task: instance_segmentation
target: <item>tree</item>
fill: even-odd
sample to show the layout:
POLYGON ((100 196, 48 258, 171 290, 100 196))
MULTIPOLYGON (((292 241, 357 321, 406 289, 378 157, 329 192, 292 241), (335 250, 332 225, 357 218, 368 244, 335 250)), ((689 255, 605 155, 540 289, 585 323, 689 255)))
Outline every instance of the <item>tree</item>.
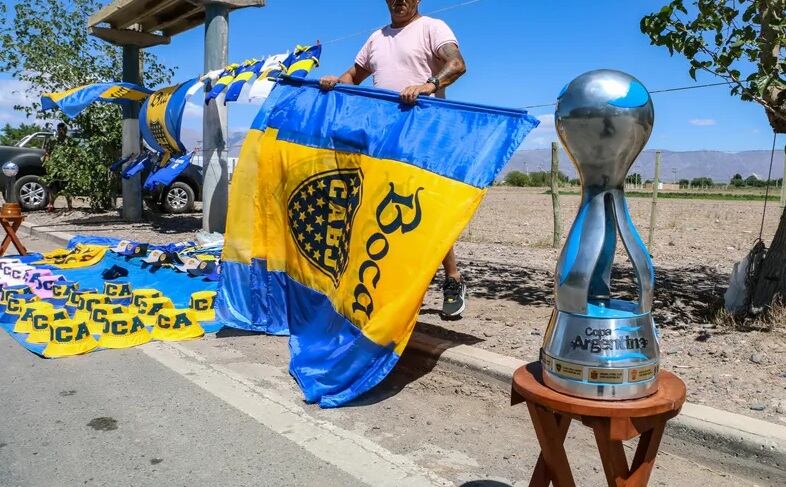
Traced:
POLYGON ((7 122, 0 132, 0 145, 14 145, 26 136, 38 132, 45 131, 42 127, 36 124, 28 124, 22 123, 17 127, 13 127, 9 124, 7 122))
MULTIPOLYGON (((13 77, 28 84, 25 95, 18 93, 20 100, 39 98, 42 93, 61 91, 90 83, 120 80, 122 69, 121 49, 88 35, 87 27, 87 15, 103 6, 98 0, 29 0, 15 3, 12 13, 7 11, 5 3, 0 4, 0 71, 11 73, 13 77)), ((121 114, 118 105, 95 104, 71 121, 60 111, 46 112, 46 118, 56 117, 81 133, 80 137, 56 148, 47 161, 47 179, 61 181, 63 195, 86 196, 94 209, 106 209, 110 207, 117 187, 116 176, 107 170, 107 166, 119 157, 121 149, 121 114)), ((143 63, 147 68, 142 75, 146 86, 154 87, 168 82, 174 71, 160 64, 152 54, 144 53, 143 63)), ((41 113, 38 100, 27 104, 21 103, 13 108, 26 113, 28 117, 41 113)))
POLYGON ((680 179, 678 183, 680 189, 689 189, 691 185, 691 181, 687 179, 680 179))
POLYGON ((629 174, 626 178, 626 182, 627 184, 638 185, 636 186, 641 185, 642 179, 641 174, 637 173, 631 173, 633 174, 629 174))
POLYGON ((708 177, 699 177, 691 180, 690 185, 692 187, 705 188, 709 188, 713 187, 714 183, 712 179, 708 177))
POLYGON ((528 175, 520 171, 515 170, 508 173, 505 177, 505 184, 517 187, 521 187, 528 186, 530 181, 528 175))
POLYGON ((745 182, 746 186, 753 187, 760 187, 764 185, 762 181, 760 179, 753 175, 752 175, 745 179, 745 182))
MULTIPOLYGON (((762 106, 775 133, 786 133, 786 63, 783 58, 786 41, 786 0, 693 0, 690 13, 682 0, 672 0, 659 11, 643 17, 640 24, 641 31, 650 37, 652 44, 667 47, 672 55, 676 52, 683 54, 690 61, 689 74, 695 79, 697 71, 704 71, 723 78, 730 84, 732 94, 739 96, 742 100, 756 102, 762 106)), ((786 299, 786 212, 782 212, 778 229, 761 266, 751 296, 751 309, 756 311, 768 308, 778 297, 786 299)))

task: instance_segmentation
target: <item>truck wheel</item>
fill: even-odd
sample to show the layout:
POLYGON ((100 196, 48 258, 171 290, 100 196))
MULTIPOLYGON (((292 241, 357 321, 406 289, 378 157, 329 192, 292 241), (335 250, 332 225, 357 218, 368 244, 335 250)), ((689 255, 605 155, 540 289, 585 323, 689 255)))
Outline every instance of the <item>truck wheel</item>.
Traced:
POLYGON ((26 175, 18 179, 15 184, 14 189, 17 200, 22 208, 27 211, 43 210, 47 205, 49 198, 49 191, 46 185, 40 177, 35 175, 26 175))
POLYGON ((175 182, 166 189, 163 199, 163 205, 166 212, 173 214, 179 214, 192 211, 194 207, 195 195, 193 189, 187 184, 181 181, 175 182))

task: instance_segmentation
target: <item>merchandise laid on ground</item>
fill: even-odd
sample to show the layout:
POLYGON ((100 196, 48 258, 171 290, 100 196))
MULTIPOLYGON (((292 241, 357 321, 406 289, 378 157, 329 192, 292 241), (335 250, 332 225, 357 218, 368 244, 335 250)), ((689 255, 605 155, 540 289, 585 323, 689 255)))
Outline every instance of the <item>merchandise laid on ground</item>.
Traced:
POLYGON ((220 245, 198 245, 192 242, 158 246, 101 238, 75 237, 66 248, 43 254, 0 258, 0 326, 28 350, 47 358, 55 358, 77 355, 100 350, 132 347, 154 340, 173 341, 199 338, 206 333, 214 333, 222 327, 215 319, 214 305, 220 269, 218 259, 221 249, 220 245))

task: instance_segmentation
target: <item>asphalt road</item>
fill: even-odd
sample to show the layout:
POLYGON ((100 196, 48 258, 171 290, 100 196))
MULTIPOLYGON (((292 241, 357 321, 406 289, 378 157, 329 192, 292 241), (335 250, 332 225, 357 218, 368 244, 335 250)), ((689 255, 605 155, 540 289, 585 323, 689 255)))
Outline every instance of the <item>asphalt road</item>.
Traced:
MULTIPOLYGON (((288 352, 287 339, 227 331, 190 342, 148 344, 129 350, 102 351, 68 359, 46 360, 28 352, 0 330, 0 486, 295 486, 299 485, 342 486, 366 485, 381 486, 460 485, 465 487, 526 485, 539 451, 525 407, 510 407, 507 389, 442 366, 427 357, 406 353, 390 377, 373 391, 347 407, 327 411, 303 402, 301 393, 287 372, 288 352)), ((690 460, 689 447, 666 442, 661 450, 650 485, 695 486, 783 485, 784 478, 747 478, 724 467, 722 459, 708 464, 690 460)), ((585 427, 573 426, 568 435, 570 461, 579 486, 606 485, 594 440, 585 427)), ((47 243, 28 239, 30 250, 47 250, 47 243)), ((625 449, 630 458, 634 444, 625 449)))
POLYGON ((91 485, 95 486, 294 485, 324 485, 325 478, 335 485, 355 486, 363 484, 274 432, 140 352, 135 350, 103 352, 68 360, 44 360, 24 350, 5 333, 0 333, 0 353, 3 363, 0 385, 0 485, 60 486, 91 485))

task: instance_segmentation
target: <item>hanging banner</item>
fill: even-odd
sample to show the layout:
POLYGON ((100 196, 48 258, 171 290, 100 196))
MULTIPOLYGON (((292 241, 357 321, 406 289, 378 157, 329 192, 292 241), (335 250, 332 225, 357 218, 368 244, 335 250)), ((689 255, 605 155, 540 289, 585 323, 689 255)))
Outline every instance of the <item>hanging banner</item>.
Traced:
POLYGON ((231 191, 220 290, 216 306, 220 318, 237 327, 235 316, 242 313, 256 321, 251 329, 290 332, 291 370, 307 400, 328 408, 343 405, 381 382, 398 360, 411 335, 423 297, 439 265, 472 216, 488 188, 526 136, 539 122, 524 111, 493 108, 422 97, 414 108, 403 107, 397 92, 341 85, 326 93, 317 81, 282 78, 266 105, 270 113, 257 118, 244 143, 231 191), (229 282, 236 280, 247 285, 244 289, 229 282))
POLYGON ((180 139, 180 133, 182 118, 186 103, 194 86, 200 84, 199 79, 193 79, 183 83, 167 87, 157 91, 143 104, 140 113, 140 131, 146 144, 162 155, 160 164, 165 164, 172 155, 184 154, 187 150, 180 139))
POLYGON ((145 101, 153 92, 141 86, 132 83, 122 82, 113 83, 99 83, 77 87, 61 92, 43 94, 41 98, 42 110, 49 110, 58 107, 70 118, 74 118, 91 104, 97 101, 111 103, 124 104, 145 101))

